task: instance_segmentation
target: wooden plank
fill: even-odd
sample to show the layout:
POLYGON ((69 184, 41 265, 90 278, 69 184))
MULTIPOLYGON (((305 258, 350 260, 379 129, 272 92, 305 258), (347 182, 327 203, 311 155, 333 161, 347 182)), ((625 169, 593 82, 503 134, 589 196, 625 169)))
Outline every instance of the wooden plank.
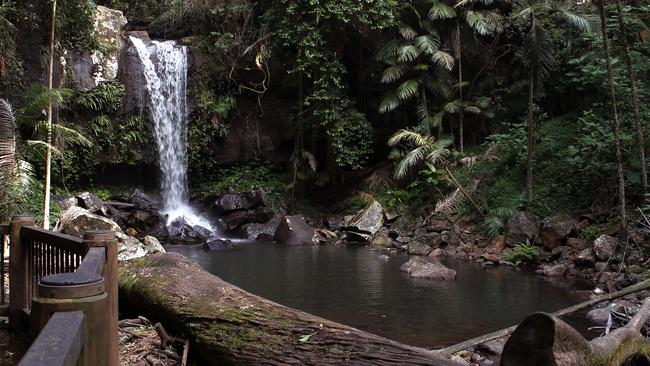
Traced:
POLYGON ((85 317, 84 313, 80 311, 72 312, 60 312, 54 313, 21 360, 18 366, 76 366, 84 343, 85 317))
POLYGON ((104 265, 106 260, 106 249, 102 247, 94 247, 90 248, 88 252, 77 269, 77 272, 82 273, 94 273, 100 275, 102 275, 104 269, 104 265))
POLYGON ((83 255, 85 254, 85 248, 82 244, 82 238, 51 231, 35 227, 23 227, 21 231, 22 237, 36 241, 42 242, 73 253, 83 255))

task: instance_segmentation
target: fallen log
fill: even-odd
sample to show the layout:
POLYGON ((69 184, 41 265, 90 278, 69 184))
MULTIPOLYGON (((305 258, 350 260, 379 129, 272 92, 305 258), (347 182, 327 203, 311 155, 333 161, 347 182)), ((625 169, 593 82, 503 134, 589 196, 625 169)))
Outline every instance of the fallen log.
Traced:
POLYGON ((628 350, 644 341, 640 331, 650 316, 650 298, 647 298, 635 316, 624 326, 615 330, 604 336, 588 341, 572 327, 553 315, 544 313, 533 314, 526 318, 515 330, 505 345, 500 362, 500 366, 552 366, 557 365, 568 366, 611 365, 615 366, 625 364, 626 358, 634 357, 638 362, 641 356, 645 362, 639 364, 648 364, 650 360, 645 352, 633 352, 622 359, 612 360, 622 348, 628 350))
POLYGON ((458 365, 458 363, 443 359, 428 350, 406 345, 286 307, 246 292, 208 273, 197 264, 177 254, 159 253, 154 255, 121 263, 119 279, 120 301, 129 309, 161 322, 172 332, 190 339, 194 355, 198 355, 202 360, 202 364, 275 365, 321 365, 340 364, 363 365, 458 365))
MULTIPOLYGON (((650 279, 649 279, 616 292, 613 292, 555 312, 552 315, 556 317, 562 317, 593 306, 605 301, 611 301, 631 294, 650 289, 650 279)), ((495 331, 454 345, 439 350, 433 351, 441 356, 448 358, 455 353, 478 345, 484 343, 511 335, 518 325, 495 331)))

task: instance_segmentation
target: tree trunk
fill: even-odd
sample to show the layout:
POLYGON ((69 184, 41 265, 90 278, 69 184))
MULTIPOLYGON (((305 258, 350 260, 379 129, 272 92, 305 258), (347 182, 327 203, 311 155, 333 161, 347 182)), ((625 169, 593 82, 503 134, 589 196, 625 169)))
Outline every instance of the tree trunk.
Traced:
MULTIPOLYGON (((561 365, 566 366, 611 365, 625 364, 619 361, 613 362, 613 358, 618 357, 619 351, 631 349, 637 344, 642 343, 644 338, 639 332, 650 316, 650 298, 647 298, 635 316, 623 327, 617 329, 604 336, 588 341, 572 327, 551 314, 541 313, 532 314, 523 321, 514 332, 504 347, 500 366, 517 366, 521 365, 534 366, 561 365)), ((650 360, 647 354, 638 353, 638 357, 643 357, 646 365, 650 360)))
POLYGON ((464 116, 463 93, 463 89, 462 84, 463 80, 462 67, 462 55, 460 35, 460 22, 457 16, 456 21, 456 54, 458 69, 458 79, 459 99, 461 103, 461 107, 459 113, 459 139, 460 151, 462 155, 464 152, 464 116))
POLYGON ((208 273, 197 264, 179 255, 161 253, 121 263, 119 277, 120 299, 127 308, 163 324, 171 333, 182 334, 193 342, 191 348, 202 360, 202 364, 281 365, 320 365, 343 364, 366 365, 459 365, 454 362, 436 357, 432 351, 406 345, 286 307, 251 294, 208 273))
POLYGON ((529 86, 528 107, 527 130, 527 182, 526 186, 528 207, 532 204, 533 198, 533 152, 534 144, 533 140, 534 136, 534 110, 533 112, 534 104, 534 89, 535 71, 532 65, 529 74, 529 86))
POLYGON ((606 18, 603 0, 598 0, 598 8, 600 19, 600 24, 603 42, 603 50, 606 63, 612 108, 612 112, 614 120, 615 144, 615 150, 617 165, 618 185, 619 205, 619 212, 622 226, 625 228, 627 226, 626 211, 625 188, 625 183, 622 158, 620 138, 620 124, 617 107, 617 99, 615 87, 613 79, 613 72, 610 57, 608 41, 608 34, 606 26, 606 18))
POLYGON ((50 197, 51 175, 51 168, 52 150, 51 146, 52 142, 52 127, 53 113, 52 100, 53 78, 54 53, 55 39, 56 9, 56 0, 52 0, 52 7, 51 28, 50 37, 50 46, 48 72, 48 100, 47 123, 47 130, 45 168, 45 173, 43 218, 43 229, 49 229, 50 213, 50 197))
POLYGON ((627 72, 627 76, 631 86, 633 108, 634 112, 635 128, 637 136, 637 145, 639 157, 642 188, 643 198, 644 202, 647 191, 648 180, 646 163, 644 135, 642 126, 638 93, 636 81, 635 79, 629 45, 627 37, 627 33, 620 0, 616 0, 617 9, 620 33, 623 44, 624 57, 626 64, 627 72))

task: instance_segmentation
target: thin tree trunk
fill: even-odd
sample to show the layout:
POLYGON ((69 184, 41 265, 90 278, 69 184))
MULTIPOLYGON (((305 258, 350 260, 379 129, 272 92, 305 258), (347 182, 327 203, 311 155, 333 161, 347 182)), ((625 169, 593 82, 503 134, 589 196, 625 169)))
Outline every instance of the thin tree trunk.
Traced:
POLYGON ((45 179, 44 196, 43 219, 43 229, 49 229, 50 223, 50 209, 51 163, 52 153, 51 149, 52 139, 52 121, 53 113, 52 100, 53 78, 54 53, 55 39, 56 6, 56 0, 52 0, 52 7, 51 29, 50 38, 50 48, 48 72, 48 100, 47 123, 47 140, 45 166, 45 179))
POLYGON ((616 90, 613 79, 613 72, 610 57, 608 41, 608 34, 606 26, 606 18, 603 0, 598 0, 598 8, 601 24, 601 30, 603 42, 603 50, 606 63, 612 108, 612 112, 614 120, 615 144, 615 152, 617 163, 619 206, 621 223, 624 228, 627 227, 625 193, 625 185, 620 139, 620 123, 618 115, 616 90))
POLYGON ((460 151, 462 155, 464 152, 464 117, 463 94, 463 89, 462 84, 463 80, 462 67, 462 54, 460 36, 460 22, 457 17, 456 22, 456 55, 458 68, 459 98, 461 105, 459 116, 459 137, 460 151))
POLYGON ((643 197, 643 201, 645 201, 647 190, 648 180, 646 163, 644 135, 642 126, 638 92, 635 78, 633 68, 626 28, 624 20, 622 8, 620 0, 616 0, 620 33, 623 44, 624 58, 626 63, 628 80, 629 80, 631 87, 633 108, 634 112, 635 126, 637 137, 637 145, 639 157, 641 178, 643 197))
POLYGON ((533 141, 534 135, 534 109, 534 79, 535 72, 534 67, 531 66, 529 78, 529 88, 528 107, 527 130, 527 198, 528 206, 532 205, 533 197, 533 151, 534 145, 533 141))

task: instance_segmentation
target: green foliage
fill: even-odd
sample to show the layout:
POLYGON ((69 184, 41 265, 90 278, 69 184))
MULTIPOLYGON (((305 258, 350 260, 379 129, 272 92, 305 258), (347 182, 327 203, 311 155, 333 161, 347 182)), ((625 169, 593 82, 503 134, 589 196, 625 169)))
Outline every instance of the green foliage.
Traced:
POLYGON ((206 196, 211 193, 217 192, 223 189, 233 188, 237 191, 244 192, 256 187, 264 189, 268 195, 272 205, 276 210, 284 205, 284 200, 287 190, 287 183, 289 180, 286 170, 279 165, 264 161, 258 160, 252 160, 246 163, 243 163, 230 166, 223 166, 217 167, 213 173, 214 178, 197 183, 194 192, 198 199, 206 196))
POLYGON ((538 249, 535 245, 531 244, 527 241, 526 243, 518 243, 511 249, 506 250, 503 255, 504 260, 511 262, 518 266, 535 261, 539 255, 538 249))
POLYGON ((80 92, 74 100, 75 104, 91 113, 101 113, 112 114, 117 112, 121 107, 125 92, 125 88, 124 85, 117 81, 115 82, 105 82, 101 83, 96 87, 86 92, 80 92))
MULTIPOLYGON (((57 7, 57 22, 58 32, 61 36, 63 48, 69 50, 98 50, 101 46, 99 42, 97 33, 94 26, 96 7, 93 1, 85 0, 59 0, 57 7)), ((49 29, 49 17, 47 24, 46 29, 49 29)))

